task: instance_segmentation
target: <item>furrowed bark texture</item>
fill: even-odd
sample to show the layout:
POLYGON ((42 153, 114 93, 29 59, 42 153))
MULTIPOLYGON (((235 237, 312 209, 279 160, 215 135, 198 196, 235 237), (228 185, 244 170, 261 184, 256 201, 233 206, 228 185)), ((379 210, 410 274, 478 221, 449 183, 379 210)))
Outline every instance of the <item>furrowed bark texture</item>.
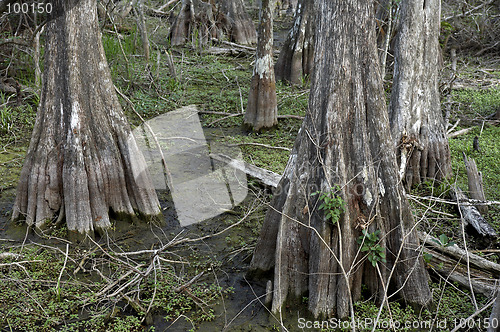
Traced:
POLYGON ((313 0, 300 0, 296 11, 294 24, 291 29, 283 46, 275 67, 276 80, 285 80, 295 84, 301 83, 302 78, 311 74, 313 66, 314 32, 314 19, 313 0))
POLYGON ((258 132, 261 128, 269 128, 274 126, 278 123, 277 118, 277 102, 275 80, 273 61, 273 16, 276 0, 262 0, 258 38, 258 42, 256 52, 256 57, 248 100, 247 109, 244 118, 244 123, 258 132))
POLYGON ((418 0, 414 1, 404 0, 401 5, 401 22, 399 31, 396 37, 394 74, 394 81, 389 110, 391 126, 393 137, 398 143, 397 156, 400 169, 400 176, 408 189, 426 179, 441 179, 451 174, 451 165, 450 152, 440 106, 438 83, 439 51, 438 39, 440 24, 440 0, 418 0))
POLYGON ((91 233, 96 229, 104 229, 110 227, 109 212, 134 216, 136 212, 148 216, 155 216, 160 213, 158 200, 147 171, 145 161, 135 142, 114 90, 98 27, 96 5, 96 0, 54 1, 54 18, 46 25, 46 36, 44 73, 40 103, 30 144, 19 181, 12 219, 25 218, 27 225, 43 228, 47 221, 57 216, 65 216, 68 229, 80 234, 91 233))
POLYGON ((284 175, 274 195, 271 209, 267 213, 251 264, 253 271, 274 269, 272 312, 280 311, 288 296, 301 296, 308 291, 310 311, 316 316, 349 316, 351 302, 360 298, 363 282, 380 300, 383 296, 382 283, 374 267, 359 250, 360 246, 357 241, 362 229, 381 232, 379 245, 385 249, 388 263, 378 263, 384 284, 388 283, 389 276, 394 268, 389 284, 392 291, 399 290, 399 295, 410 304, 427 305, 431 300, 426 271, 419 255, 419 242, 410 208, 398 179, 394 143, 391 136, 379 66, 371 1, 339 0, 318 1, 315 47, 315 64, 309 101, 309 107, 284 175), (317 191, 328 192, 336 183, 341 188, 337 193, 346 204, 346 209, 335 224, 324 218, 324 212, 318 209, 319 204, 318 195, 310 196, 317 191))
POLYGON ((222 16, 221 28, 225 31, 231 41, 245 45, 257 43, 257 34, 255 26, 252 20, 246 10, 242 0, 219 0, 219 12, 222 16))

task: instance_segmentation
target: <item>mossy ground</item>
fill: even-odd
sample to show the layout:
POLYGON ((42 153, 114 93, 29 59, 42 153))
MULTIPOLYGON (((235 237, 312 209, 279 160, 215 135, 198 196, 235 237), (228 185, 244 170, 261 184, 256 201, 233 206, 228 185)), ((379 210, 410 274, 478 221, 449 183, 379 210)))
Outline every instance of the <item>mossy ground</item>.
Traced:
MULTIPOLYGON (((178 248, 165 255, 164 259, 186 261, 182 264, 168 264, 155 278, 151 274, 140 286, 140 304, 148 306, 156 286, 155 300, 151 302, 151 313, 164 318, 159 322, 146 321, 143 313, 121 297, 112 297, 103 301, 95 296, 108 284, 106 279, 124 275, 123 267, 109 259, 104 251, 71 247, 69 258, 65 266, 64 242, 55 238, 66 235, 63 227, 39 243, 24 244, 24 229, 10 227, 15 240, 0 241, 0 251, 20 255, 26 263, 11 265, 19 259, 13 257, 2 260, 0 268, 0 329, 49 331, 53 330, 140 331, 156 326, 160 329, 179 318, 186 325, 175 325, 178 331, 196 326, 201 330, 219 330, 228 310, 235 315, 244 307, 233 307, 241 295, 244 270, 256 241, 265 212, 263 204, 241 225, 215 239, 207 240, 204 244, 178 248), (202 271, 206 271, 205 276, 191 286, 189 294, 174 291, 202 271), (239 275, 238 279, 228 277, 225 282, 215 282, 231 273, 239 275), (238 295, 232 296, 234 286, 238 295), (81 265, 89 271, 77 269, 81 265)), ((252 68, 252 55, 245 53, 228 56, 216 56, 198 48, 169 49, 166 40, 166 28, 157 29, 151 36, 153 48, 150 61, 146 62, 139 52, 137 31, 132 28, 120 31, 121 39, 112 33, 104 33, 103 41, 115 85, 131 100, 139 114, 147 120, 186 105, 195 104, 201 111, 224 112, 229 115, 245 111, 252 68), (176 75, 172 76, 167 60, 167 50, 172 54, 176 75)), ((500 128, 483 123, 500 105, 500 89, 496 86, 485 90, 469 89, 452 91, 454 120, 461 118, 461 125, 478 125, 472 132, 450 140, 453 161, 454 181, 465 190, 467 182, 462 159, 462 152, 475 159, 483 176, 487 200, 500 200, 500 128), (480 140, 480 152, 472 151, 472 140, 477 135, 480 140)), ((242 130, 242 115, 227 117, 206 113, 200 117, 210 139, 227 144, 238 144, 246 161, 278 173, 283 171, 290 153, 284 149, 272 149, 243 143, 258 143, 291 149, 301 120, 281 119, 277 128, 259 133, 250 133, 242 130)), ((7 204, 2 207, 0 228, 6 227, 6 218, 34 122, 38 98, 33 94, 20 105, 0 108, 0 198, 7 204)), ((475 312, 470 293, 451 284, 432 282, 432 286, 436 309, 417 312, 396 302, 391 302, 391 311, 383 309, 382 318, 403 321, 463 319, 475 312)), ((159 242, 174 238, 177 228, 167 221, 167 229, 153 233, 159 238, 145 240, 151 230, 116 224, 108 241, 100 244, 117 251, 141 248, 159 248, 159 242)), ((300 87, 277 83, 279 114, 305 115, 308 101, 308 85, 305 81, 300 87)), ((435 234, 446 234, 452 238, 461 238, 458 216, 450 205, 438 204, 436 209, 457 216, 451 219, 429 213, 425 227, 432 226, 435 234)), ((247 200, 242 206, 209 222, 189 228, 190 234, 206 235, 238 221, 253 203, 247 200)), ((355 304, 356 319, 374 318, 379 310, 371 298, 355 304)), ((253 329, 269 330, 278 325, 276 321, 253 317, 253 329)), ((19 81, 33 88, 34 73, 28 66, 19 70, 19 81)), ((490 208, 487 220, 500 232, 500 206, 490 208)), ((142 123, 125 101, 120 100, 132 126, 137 126, 142 123)), ((259 185, 250 179, 250 190, 264 203, 270 198, 263 194, 259 185)), ((416 192, 427 193, 439 190, 424 183, 416 192)), ((297 322, 291 319, 284 324, 294 331, 297 322)), ((162 207, 166 205, 168 194, 161 193, 162 207)), ((486 303, 488 299, 477 297, 479 308, 486 303)), ((255 299, 250 290, 246 289, 248 299, 248 303, 255 299)), ((137 264, 148 264, 148 257, 136 260, 137 264)), ((240 321, 240 328, 248 328, 249 322, 240 321)), ((472 75, 464 65, 463 76, 472 75)), ((498 242, 491 242, 490 248, 499 248, 498 242)), ((423 212, 415 204, 415 215, 423 212)), ((256 309, 261 318, 268 313, 256 309)), ((0 96, 1 105, 9 96, 0 96)), ((499 68, 488 73, 500 74, 499 68)), ((488 316, 485 311, 479 318, 488 316)))

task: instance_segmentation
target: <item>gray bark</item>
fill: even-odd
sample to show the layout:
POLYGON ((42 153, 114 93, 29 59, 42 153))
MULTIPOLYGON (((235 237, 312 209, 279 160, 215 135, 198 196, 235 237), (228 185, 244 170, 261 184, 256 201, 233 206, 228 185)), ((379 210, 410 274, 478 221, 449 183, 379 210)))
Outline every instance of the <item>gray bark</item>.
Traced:
POLYGON ((258 42, 256 52, 256 57, 248 100, 247 109, 244 118, 244 124, 258 131, 263 128, 269 128, 277 125, 277 101, 275 81, 273 53, 274 49, 273 44, 273 14, 277 0, 263 0, 260 15, 260 21, 258 35, 258 42))
POLYGON ((314 44, 314 21, 313 0, 300 0, 295 16, 294 24, 291 29, 283 46, 275 67, 276 80, 285 80, 295 84, 301 83, 302 78, 311 74, 312 72, 314 60, 313 56, 314 44))
POLYGON ((13 220, 24 219, 28 225, 43 228, 52 220, 65 218, 70 234, 90 234, 94 231, 110 227, 110 214, 135 217, 136 213, 149 217, 160 215, 159 203, 147 171, 145 161, 135 142, 114 90, 98 27, 96 0, 83 0, 71 4, 64 1, 54 2, 54 18, 47 23, 44 71, 40 102, 36 120, 26 158, 22 169, 12 216, 13 220))
POLYGON ((427 179, 442 179, 451 173, 451 165, 450 152, 440 106, 438 83, 439 53, 438 39, 440 24, 440 0, 418 0, 414 1, 404 0, 401 5, 401 22, 396 40, 395 52, 394 81, 389 110, 392 134, 398 145, 397 150, 397 156, 400 169, 400 177, 408 188, 427 179))
POLYGON ((382 299, 384 292, 382 282, 389 285, 389 294, 396 290, 406 302, 426 306, 431 300, 426 271, 418 251, 419 243, 411 211, 398 178, 394 143, 391 138, 389 123, 380 73, 371 1, 338 0, 318 1, 318 15, 315 38, 315 70, 313 74, 308 110, 284 174, 274 195, 271 209, 267 213, 250 269, 258 272, 274 269, 274 292, 272 311, 280 311, 288 296, 300 296, 309 291, 309 309, 315 317, 336 315, 345 318, 352 308, 352 303, 361 297, 361 283, 366 284, 371 292, 382 299), (382 277, 381 281, 376 270, 363 254, 357 241, 362 229, 381 232, 379 245, 384 248, 387 256, 387 263, 378 263, 382 277), (337 193, 347 205, 336 224, 324 219, 324 213, 318 210, 318 196, 310 196, 317 191, 328 192, 336 183, 341 189, 337 193), (388 280, 393 268, 392 278, 388 280))

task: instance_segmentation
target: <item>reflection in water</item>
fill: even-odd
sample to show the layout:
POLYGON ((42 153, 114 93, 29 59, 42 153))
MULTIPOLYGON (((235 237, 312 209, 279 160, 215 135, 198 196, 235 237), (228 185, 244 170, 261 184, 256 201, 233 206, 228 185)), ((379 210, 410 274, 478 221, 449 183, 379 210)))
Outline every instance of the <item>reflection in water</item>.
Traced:
POLYGON ((187 106, 171 112, 163 114, 147 122, 151 130, 147 126, 142 125, 133 131, 138 146, 145 157, 152 180, 156 189, 170 189, 181 226, 185 226, 214 217, 234 207, 244 200, 248 191, 247 187, 246 174, 229 166, 225 163, 211 158, 210 154, 222 154, 230 157, 242 163, 242 155, 240 149, 236 147, 229 147, 216 142, 207 143, 199 119, 197 109, 193 106, 187 106), (162 154, 167 168, 165 173, 162 161, 162 154), (152 136, 151 129, 156 136, 152 136))

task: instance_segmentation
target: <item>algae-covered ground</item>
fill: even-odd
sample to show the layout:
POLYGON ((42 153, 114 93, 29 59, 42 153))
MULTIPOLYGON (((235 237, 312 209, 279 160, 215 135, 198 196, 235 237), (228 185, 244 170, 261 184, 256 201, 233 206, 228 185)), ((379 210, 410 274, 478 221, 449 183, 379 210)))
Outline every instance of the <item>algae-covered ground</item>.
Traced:
MULTIPOLYGON (((263 304, 265 296, 265 281, 246 278, 246 272, 270 198, 270 192, 254 179, 248 178, 248 197, 238 206, 210 220, 186 227, 179 226, 170 192, 158 191, 165 218, 163 225, 143 225, 117 221, 108 235, 96 238, 95 242, 77 246, 66 241, 65 227, 55 227, 44 234, 34 234, 21 225, 11 224, 8 219, 15 195, 15 189, 34 123, 39 95, 30 92, 20 104, 11 103, 8 95, 0 95, 0 327, 4 331, 79 331, 188 331, 280 331, 280 318, 273 316, 263 304)), ((150 18, 152 53, 148 62, 143 58, 133 21, 128 22, 131 28, 113 32, 110 26, 104 28, 103 42, 115 85, 132 101, 135 109, 146 121, 188 105, 196 105, 207 138, 214 142, 237 146, 242 152, 245 161, 278 173, 283 171, 301 121, 296 119, 281 119, 277 128, 255 134, 242 129, 242 112, 246 107, 253 57, 252 52, 240 51, 227 55, 212 55, 209 46, 169 48, 166 38, 167 23, 159 18, 150 18), (168 65, 168 56, 172 57, 173 67, 168 65)), ((462 154, 473 157, 482 173, 487 200, 500 201, 500 127, 493 124, 488 117, 500 107, 500 60, 487 56, 473 63, 464 55, 458 72, 463 88, 451 90, 450 124, 460 121, 455 130, 474 127, 471 131, 450 140, 453 170, 453 181, 467 191, 467 183, 462 154), (488 87, 474 83, 483 69, 488 69, 488 87), (472 140, 479 137, 480 151, 472 150, 472 140)), ((389 310, 384 309, 381 316, 384 321, 459 321, 468 317, 490 300, 432 275, 431 284, 435 306, 420 312, 393 301, 389 310)), ((299 86, 277 83, 279 115, 304 115, 308 101, 308 81, 299 86)), ((455 217, 431 216, 422 226, 432 228, 433 235, 445 234, 458 243, 462 241, 458 214, 451 205, 442 204, 434 207, 455 217)), ((299 330, 297 317, 306 317, 307 296, 288 305, 282 322, 289 331, 299 330)), ((484 255, 492 260, 498 260, 499 241, 478 241, 474 233, 466 233, 471 249, 491 250, 484 255)), ((355 304, 356 319, 374 319, 379 308, 371 298, 366 298, 355 304)), ((26 65, 18 70, 18 80, 35 91, 33 67, 26 65)), ((500 232, 500 206, 492 204, 485 218, 500 232)), ((133 128, 141 125, 141 120, 126 101, 120 100, 133 128)), ((434 190, 428 183, 415 189, 415 194, 428 194, 434 190)), ((285 31, 290 19, 277 23, 285 31)), ((476 319, 487 318, 489 310, 484 310, 476 319)), ((424 212, 414 205, 416 216, 424 212)), ((443 113, 449 106, 443 102, 443 113)))

